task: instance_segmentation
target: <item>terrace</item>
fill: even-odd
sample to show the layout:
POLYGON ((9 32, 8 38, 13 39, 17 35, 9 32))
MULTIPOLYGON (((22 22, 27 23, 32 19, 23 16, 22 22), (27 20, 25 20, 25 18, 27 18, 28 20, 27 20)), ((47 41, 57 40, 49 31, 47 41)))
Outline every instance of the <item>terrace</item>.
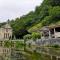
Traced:
POLYGON ((40 30, 42 34, 41 33, 41 38, 60 38, 60 25, 54 25, 52 26, 46 26, 44 27, 40 30))

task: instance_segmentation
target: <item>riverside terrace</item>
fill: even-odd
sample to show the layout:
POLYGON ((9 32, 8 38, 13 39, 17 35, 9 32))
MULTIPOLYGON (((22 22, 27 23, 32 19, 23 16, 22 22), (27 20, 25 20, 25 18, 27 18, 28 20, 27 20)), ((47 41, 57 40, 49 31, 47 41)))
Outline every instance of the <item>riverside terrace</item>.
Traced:
POLYGON ((51 26, 46 26, 39 30, 40 33, 41 31, 41 39, 37 40, 36 39, 36 43, 38 46, 45 45, 43 46, 48 45, 52 45, 56 44, 60 45, 60 25, 53 25, 51 26))
POLYGON ((55 45, 55 44, 60 46, 60 38, 52 38, 50 39, 40 39, 35 41, 37 42, 35 42, 37 46, 44 46, 51 45, 49 46, 55 45))
POLYGON ((41 38, 60 38, 60 25, 54 25, 50 26, 46 26, 44 27, 39 31, 42 33, 41 38))

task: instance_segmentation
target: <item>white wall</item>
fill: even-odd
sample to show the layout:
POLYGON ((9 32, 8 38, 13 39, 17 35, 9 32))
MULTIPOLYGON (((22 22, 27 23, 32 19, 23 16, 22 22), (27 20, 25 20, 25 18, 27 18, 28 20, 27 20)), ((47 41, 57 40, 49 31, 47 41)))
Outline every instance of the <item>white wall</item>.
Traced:
POLYGON ((55 38, 56 38, 60 37, 60 32, 56 32, 55 34, 55 38))

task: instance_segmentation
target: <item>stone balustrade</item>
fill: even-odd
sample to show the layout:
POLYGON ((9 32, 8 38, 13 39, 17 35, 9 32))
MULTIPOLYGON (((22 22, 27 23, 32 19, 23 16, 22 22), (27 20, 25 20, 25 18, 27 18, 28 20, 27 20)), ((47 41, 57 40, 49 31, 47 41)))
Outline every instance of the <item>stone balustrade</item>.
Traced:
POLYGON ((42 39, 36 40, 36 44, 39 45, 54 45, 55 44, 60 45, 60 38, 52 38, 50 39, 42 39))

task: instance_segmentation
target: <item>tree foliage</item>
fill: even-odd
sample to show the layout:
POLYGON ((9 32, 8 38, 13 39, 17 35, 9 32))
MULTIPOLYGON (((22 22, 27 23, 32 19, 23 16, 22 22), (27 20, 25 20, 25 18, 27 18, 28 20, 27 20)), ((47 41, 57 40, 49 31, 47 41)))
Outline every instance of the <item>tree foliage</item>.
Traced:
POLYGON ((32 38, 31 34, 28 34, 24 36, 24 40, 27 40, 32 38))
POLYGON ((40 33, 33 32, 32 35, 32 39, 34 40, 42 38, 41 37, 40 33))

